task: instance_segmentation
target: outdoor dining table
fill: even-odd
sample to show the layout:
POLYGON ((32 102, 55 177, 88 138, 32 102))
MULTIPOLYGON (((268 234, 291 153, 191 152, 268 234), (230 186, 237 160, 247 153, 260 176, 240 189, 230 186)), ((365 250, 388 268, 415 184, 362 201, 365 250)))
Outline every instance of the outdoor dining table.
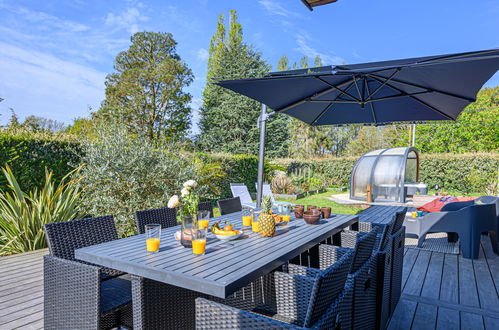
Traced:
POLYGON ((180 230, 180 226, 163 229, 161 235, 161 246, 158 253, 146 253, 145 234, 137 235, 75 250, 75 257, 80 260, 131 274, 132 284, 133 316, 135 329, 185 328, 194 328, 195 316, 195 297, 227 298, 232 294, 291 260, 312 249, 316 249, 318 244, 332 237, 343 229, 357 222, 359 217, 352 215, 332 214, 330 218, 321 220, 315 225, 307 225, 303 219, 295 219, 293 214, 287 226, 277 226, 275 237, 265 238, 259 234, 243 228, 241 219, 242 213, 238 212, 210 219, 210 225, 219 220, 230 222, 237 229, 244 229, 242 237, 231 241, 220 241, 213 234, 208 235, 205 255, 193 255, 192 249, 183 247, 174 237, 176 231, 180 230))

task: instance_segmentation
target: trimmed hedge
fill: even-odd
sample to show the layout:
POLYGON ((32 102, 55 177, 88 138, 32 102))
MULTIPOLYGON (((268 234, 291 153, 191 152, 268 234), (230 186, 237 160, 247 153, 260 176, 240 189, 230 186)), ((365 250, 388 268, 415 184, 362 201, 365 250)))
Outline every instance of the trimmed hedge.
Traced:
MULTIPOLYGON (((258 168, 258 157, 253 155, 239 155, 217 154, 200 154, 200 158, 207 162, 220 164, 222 169, 227 174, 224 178, 219 180, 216 184, 221 188, 221 193, 220 198, 229 198, 233 196, 230 190, 230 183, 244 183, 250 192, 255 192, 255 182, 257 182, 258 168)), ((285 169, 266 160, 264 164, 264 180, 269 181, 269 177, 272 172, 277 169, 285 169)))
MULTIPOLYGON (((466 193, 486 193, 491 184, 497 183, 499 172, 499 154, 495 153, 478 153, 474 154, 425 154, 421 155, 420 167, 420 181, 427 183, 430 188, 437 184, 439 185, 441 190, 455 191, 466 193)), ((301 161, 289 159, 275 160, 275 163, 286 168, 288 173, 292 173, 307 168, 311 169, 312 175, 319 178, 327 185, 340 185, 349 186, 350 173, 357 158, 353 157, 337 158, 319 159, 307 161, 301 161)))
MULTIPOLYGON (((23 190, 28 191, 43 184, 45 176, 45 168, 54 172, 54 178, 56 183, 67 173, 72 170, 74 165, 80 162, 77 152, 79 148, 76 142, 44 139, 22 135, 14 135, 7 132, 0 132, 0 165, 10 164, 23 190)), ((444 190, 453 192, 474 193, 486 193, 487 189, 494 183, 498 184, 499 166, 499 153, 478 153, 474 154, 421 154, 420 173, 420 180, 428 184, 430 188, 437 184, 444 190)), ((269 181, 271 173, 277 169, 286 171, 290 173, 307 173, 328 186, 337 185, 349 186, 350 173, 357 157, 346 157, 342 158, 334 158, 303 160, 289 159, 277 159, 265 162, 265 180, 269 181)), ((257 179, 258 157, 253 155, 206 154, 201 153, 196 155, 206 162, 219 164, 226 175, 215 184, 221 188, 221 194, 217 198, 231 198, 230 182, 240 182, 246 184, 250 192, 254 192, 257 179)), ((4 177, 0 175, 0 189, 4 189, 8 183, 4 177)))
MULTIPOLYGON (((78 144, 65 141, 57 141, 32 138, 21 135, 13 135, 4 133, 0 133, 0 162, 1 166, 10 165, 23 191, 30 191, 43 185, 45 181, 45 168, 53 172, 53 177, 56 184, 69 172, 75 168, 71 165, 79 164, 79 158, 74 151, 78 149, 78 144)), ((7 179, 2 175, 0 178, 0 189, 4 190, 7 185, 7 179)))

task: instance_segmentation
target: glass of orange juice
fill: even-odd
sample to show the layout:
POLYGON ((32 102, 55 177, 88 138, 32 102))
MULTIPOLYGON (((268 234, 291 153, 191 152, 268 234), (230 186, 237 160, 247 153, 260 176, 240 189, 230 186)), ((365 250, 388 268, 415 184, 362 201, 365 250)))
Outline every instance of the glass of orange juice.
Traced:
POLYGON ((193 229, 192 234, 192 248, 193 254, 198 255, 203 255, 205 254, 206 246, 206 229, 193 229))
POLYGON ((258 227, 258 223, 257 221, 253 221, 251 225, 252 225, 252 230, 253 232, 257 232, 259 231, 258 227))
POLYGON ((160 247, 161 225, 159 224, 147 224, 149 225, 145 225, 146 241, 146 250, 149 252, 153 253, 157 253, 158 252, 160 247))
POLYGON ((290 221, 290 217, 291 207, 289 204, 286 204, 282 206, 282 217, 283 221, 288 222, 290 221))
POLYGON ((252 226, 252 224, 254 217, 254 210, 251 208, 244 207, 242 211, 242 220, 243 226, 248 227, 252 226))
POLYGON ((199 210, 198 215, 197 225, 199 229, 207 229, 209 226, 210 212, 208 211, 200 211, 199 210))

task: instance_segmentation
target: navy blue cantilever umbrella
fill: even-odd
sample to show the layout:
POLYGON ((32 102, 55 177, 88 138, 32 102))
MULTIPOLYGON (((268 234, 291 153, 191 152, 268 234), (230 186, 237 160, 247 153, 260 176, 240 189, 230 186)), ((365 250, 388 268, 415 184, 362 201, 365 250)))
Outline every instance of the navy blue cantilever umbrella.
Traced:
MULTIPOLYGON (((402 122, 445 120, 455 120, 468 103, 475 102, 476 95, 485 82, 499 70, 499 48, 481 51, 360 64, 331 66, 271 73, 267 76, 253 79, 230 80, 215 82, 220 86, 252 98, 273 109, 274 113, 284 113, 303 121, 311 125, 334 125, 360 123, 375 124, 402 122)), ((263 167, 263 155, 265 120, 268 115, 262 107, 262 123, 261 127, 260 156, 263 167)), ((258 173, 261 182, 262 173, 258 173)), ((259 192, 257 202, 261 199, 259 192)))

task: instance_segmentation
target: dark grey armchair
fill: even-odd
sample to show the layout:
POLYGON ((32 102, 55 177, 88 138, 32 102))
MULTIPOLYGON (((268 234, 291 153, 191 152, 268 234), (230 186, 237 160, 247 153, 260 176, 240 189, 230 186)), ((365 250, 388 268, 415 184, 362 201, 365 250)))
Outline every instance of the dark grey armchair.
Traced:
POLYGON ((108 329, 121 326, 132 328, 131 284, 129 280, 119 277, 122 273, 112 269, 97 266, 77 261, 74 256, 75 249, 118 239, 112 216, 102 216, 100 217, 46 224, 45 229, 50 255, 44 256, 44 329, 108 329))
POLYGON ((427 214, 423 217, 414 219, 406 219, 404 224, 407 228, 407 233, 418 235, 418 246, 421 247, 425 239, 427 233, 434 232, 445 232, 449 233, 449 241, 454 241, 458 238, 452 233, 456 233, 459 238, 463 257, 474 259, 478 258, 480 242, 480 236, 482 232, 490 232, 490 239, 495 250, 497 250, 497 233, 498 223, 496 211, 497 207, 495 203, 486 203, 480 199, 472 201, 460 202, 454 202, 446 204, 439 212, 432 212, 427 214))

